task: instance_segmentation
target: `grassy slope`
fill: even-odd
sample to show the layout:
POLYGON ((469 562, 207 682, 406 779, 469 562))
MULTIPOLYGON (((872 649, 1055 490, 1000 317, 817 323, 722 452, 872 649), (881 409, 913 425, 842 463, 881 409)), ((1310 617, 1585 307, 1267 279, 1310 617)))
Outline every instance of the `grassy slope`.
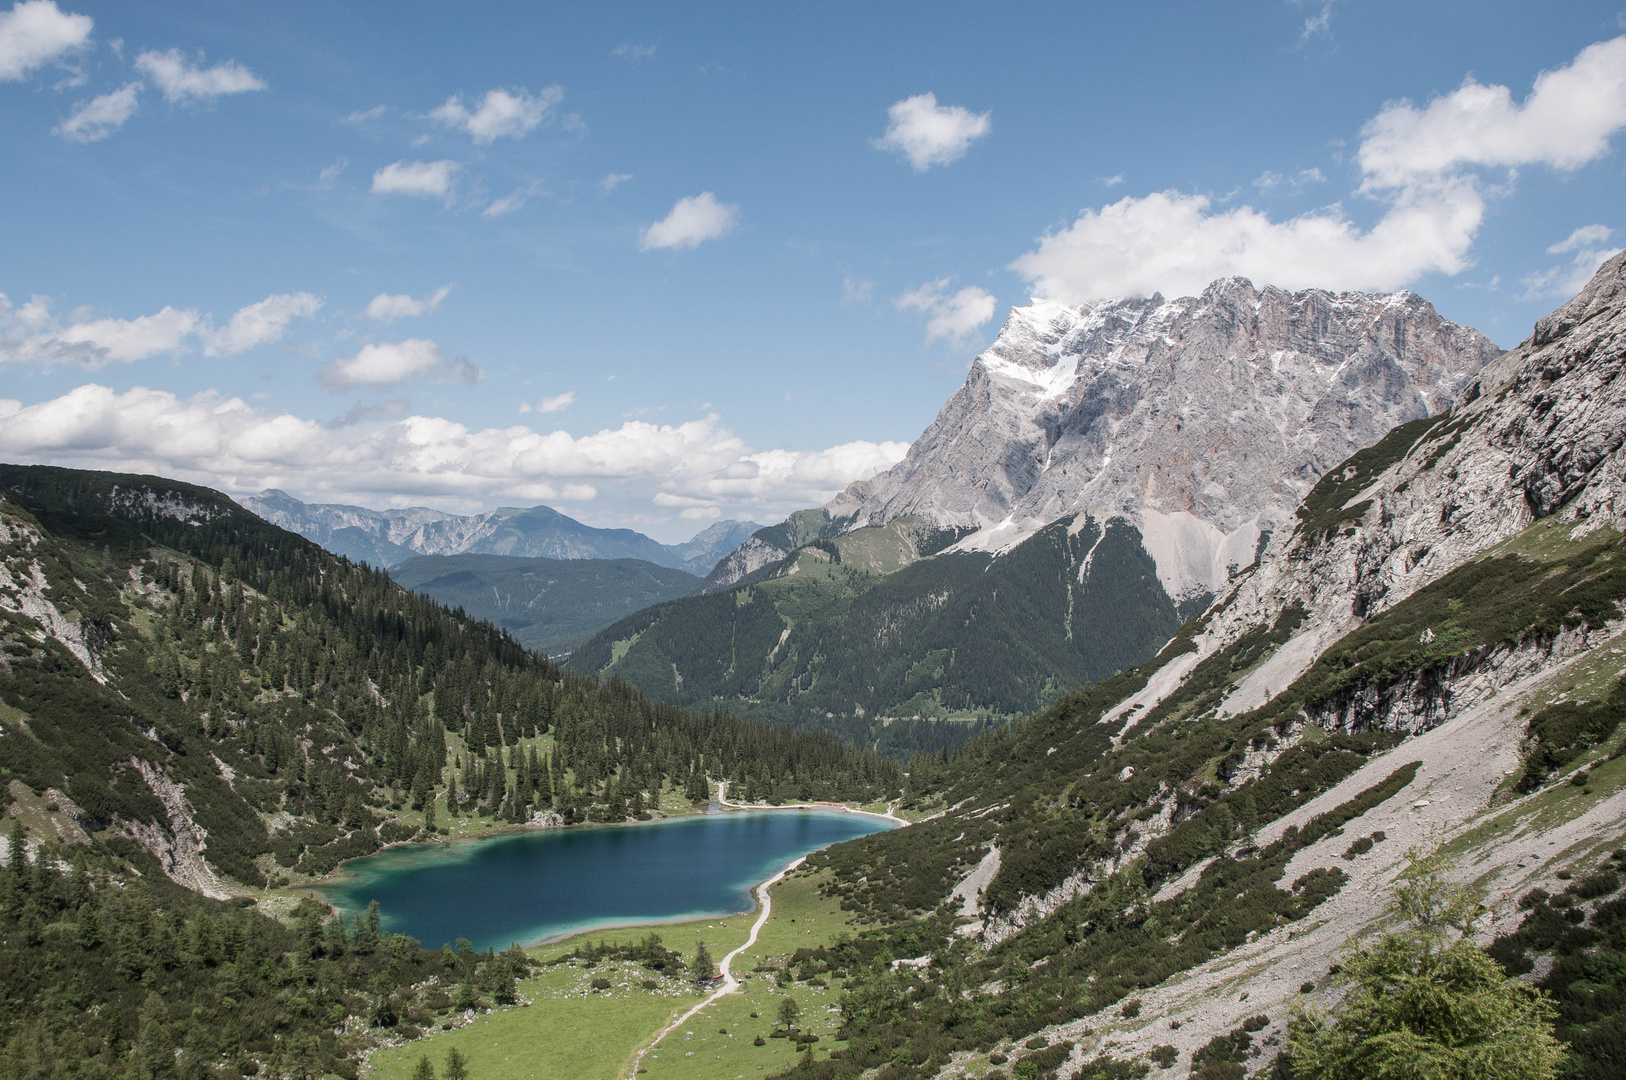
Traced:
MULTIPOLYGON (((456 1046, 469 1060, 476 1080, 615 1080, 646 1040, 701 997, 685 982, 661 978, 655 991, 640 986, 652 974, 636 965, 603 963, 593 969, 562 965, 544 968, 541 975, 520 984, 521 996, 534 1004, 483 1014, 468 1025, 373 1055, 370 1067, 378 1080, 408 1080, 420 1057, 427 1054, 440 1072, 447 1050, 456 1046), (596 977, 609 977, 614 985, 607 992, 594 991, 589 984, 596 977)), ((771 978, 752 969, 780 961, 795 949, 826 944, 851 926, 835 901, 818 895, 818 877, 790 876, 773 890, 773 910, 754 947, 734 960, 733 970, 744 979, 744 992, 719 999, 645 1057, 647 1080, 709 1080, 779 1070, 794 1061, 787 1040, 768 1038, 783 995, 771 978), (766 1040, 761 1048, 751 1044, 758 1033, 766 1040)), ((719 959, 745 941, 756 911, 726 918, 656 927, 666 945, 691 955, 699 940, 719 959)), ((822 1035, 814 1054, 821 1059, 839 1045, 831 1037, 839 991, 834 985, 822 990, 799 985, 791 993, 804 1011, 803 1030, 822 1035)), ((618 943, 643 938, 648 927, 596 932, 530 951, 545 963, 588 941, 618 943)))

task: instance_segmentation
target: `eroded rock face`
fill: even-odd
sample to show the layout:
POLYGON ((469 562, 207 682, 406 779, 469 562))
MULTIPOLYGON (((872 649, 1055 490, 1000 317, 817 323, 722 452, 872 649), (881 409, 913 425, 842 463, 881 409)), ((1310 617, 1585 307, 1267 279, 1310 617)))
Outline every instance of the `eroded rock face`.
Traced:
POLYGON ((1443 319, 1417 294, 1291 293, 1234 278, 1217 281, 1197 297, 1111 300, 1078 309, 1047 300, 1013 310, 995 344, 973 362, 969 377, 897 467, 838 496, 826 509, 855 528, 915 513, 941 525, 979 529, 962 546, 1001 550, 1067 513, 1083 510, 1102 520, 1124 515, 1140 528, 1166 590, 1177 599, 1215 589, 1255 558, 1260 536, 1279 529, 1323 472, 1400 423, 1444 411, 1499 350, 1486 336, 1443 319))
POLYGON ((1315 537, 1283 530, 1272 543, 1258 571, 1241 585, 1235 601, 1215 621, 1214 640, 1228 639, 1290 603, 1299 602, 1318 614, 1311 624, 1348 625, 1382 611, 1545 516, 1573 522, 1579 534, 1604 526, 1626 528, 1626 253, 1608 260, 1578 297, 1537 323, 1534 335, 1490 364, 1462 391, 1463 403, 1348 502, 1371 505, 1336 536, 1315 537))

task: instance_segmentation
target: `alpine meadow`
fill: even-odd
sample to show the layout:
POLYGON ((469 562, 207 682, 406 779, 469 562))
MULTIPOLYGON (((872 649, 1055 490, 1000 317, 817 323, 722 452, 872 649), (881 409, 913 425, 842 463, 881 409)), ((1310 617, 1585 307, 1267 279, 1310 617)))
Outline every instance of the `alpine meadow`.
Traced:
POLYGON ((0 0, 0 503, 0 1080, 1614 1080, 1626 1058, 1626 252, 1619 249, 1626 17, 1609 6, 1252 0, 1239 5, 858 6, 313 4, 142 8, 96 0, 0 0))

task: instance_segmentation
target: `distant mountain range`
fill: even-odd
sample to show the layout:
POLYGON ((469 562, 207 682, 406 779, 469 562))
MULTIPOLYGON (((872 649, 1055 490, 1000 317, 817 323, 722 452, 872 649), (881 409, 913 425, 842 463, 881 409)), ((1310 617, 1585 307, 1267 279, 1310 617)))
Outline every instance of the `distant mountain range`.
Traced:
POLYGON ((387 569, 417 556, 477 554, 564 560, 636 559, 703 577, 725 556, 763 526, 756 523, 729 520, 715 523, 684 544, 666 545, 631 529, 595 529, 542 504, 529 508, 501 508, 468 517, 422 507, 380 511, 352 505, 305 503, 280 490, 270 489, 240 501, 242 505, 271 523, 300 534, 336 554, 387 569))
POLYGON ((974 360, 965 383, 893 470, 852 486, 828 504, 757 532, 715 566, 699 595, 638 612, 608 627, 574 654, 572 665, 630 680, 653 696, 694 705, 712 701, 808 724, 842 718, 1016 714, 1151 656, 1193 615, 1257 561, 1272 535, 1291 531, 1296 507, 1322 475, 1397 425, 1444 412, 1499 349, 1479 331, 1448 322, 1417 294, 1287 292, 1233 278, 1216 281, 1198 297, 1117 299, 1076 308, 1045 300, 1013 310, 994 345, 974 360))

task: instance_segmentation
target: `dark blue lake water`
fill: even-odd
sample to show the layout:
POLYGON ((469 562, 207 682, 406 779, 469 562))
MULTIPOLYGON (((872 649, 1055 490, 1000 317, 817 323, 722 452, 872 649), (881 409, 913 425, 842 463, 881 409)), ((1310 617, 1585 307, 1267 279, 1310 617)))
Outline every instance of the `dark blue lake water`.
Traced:
POLYGON ((350 918, 377 899, 386 930, 413 936, 432 949, 465 937, 480 949, 530 943, 602 927, 714 917, 751 910, 750 889, 797 857, 826 846, 894 827, 882 818, 833 811, 784 811, 707 814, 648 824, 521 832, 445 845, 398 847, 346 864, 344 878, 322 885, 320 892, 350 918))

